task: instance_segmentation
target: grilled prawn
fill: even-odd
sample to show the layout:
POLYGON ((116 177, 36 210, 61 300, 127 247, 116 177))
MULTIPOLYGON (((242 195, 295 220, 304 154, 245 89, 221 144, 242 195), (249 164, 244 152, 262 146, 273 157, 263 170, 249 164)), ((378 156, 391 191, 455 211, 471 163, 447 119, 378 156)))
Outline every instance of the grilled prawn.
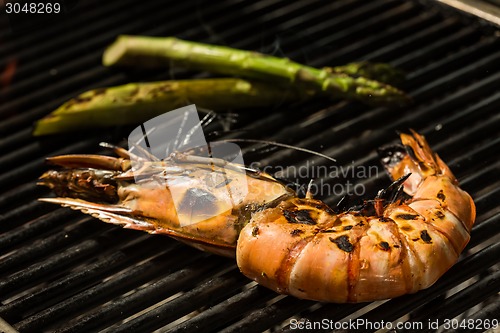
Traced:
POLYGON ((234 247, 239 268, 246 276, 275 291, 305 299, 332 302, 359 302, 390 298, 427 288, 455 263, 469 240, 469 234, 475 219, 475 206, 470 196, 459 188, 457 180, 439 157, 431 150, 423 137, 414 132, 400 135, 405 149, 395 147, 384 150, 382 161, 387 171, 395 181, 388 191, 381 191, 370 208, 336 213, 322 202, 309 197, 300 198, 269 175, 249 172, 246 176, 248 192, 242 201, 231 207, 220 203, 233 178, 231 172, 227 172, 223 181, 211 178, 218 167, 192 163, 180 163, 174 159, 166 162, 146 164, 140 169, 147 177, 134 183, 127 152, 117 148, 118 158, 89 155, 73 155, 56 157, 48 160, 66 168, 61 171, 50 171, 41 176, 41 184, 51 187, 61 198, 41 199, 83 211, 104 221, 154 233, 166 234, 201 249, 228 256, 234 255, 234 247), (158 187, 157 177, 173 179, 188 178, 183 201, 187 204, 174 206, 171 193, 174 185, 158 187), (198 223, 183 225, 180 221, 180 215, 197 216, 198 223), (407 197, 398 195, 398 189, 403 189, 407 197), (206 186, 210 183, 221 181, 217 186, 206 186))
POLYGON ((430 148, 422 136, 415 133, 411 135, 402 134, 401 138, 406 150, 388 149, 382 162, 394 180, 407 175, 403 186, 410 199, 385 203, 381 196, 374 201, 375 215, 367 216, 360 212, 347 212, 336 214, 322 202, 316 200, 293 198, 282 202, 276 207, 256 213, 240 234, 237 247, 237 261, 242 273, 259 283, 276 291, 301 298, 331 302, 360 302, 391 298, 429 287, 457 261, 459 255, 469 241, 469 233, 475 219, 475 206, 470 196, 459 188, 457 181, 449 169, 430 148))
POLYGON ((134 172, 128 151, 118 147, 112 147, 121 158, 96 155, 66 155, 47 158, 49 163, 65 167, 61 170, 50 170, 41 176, 38 184, 50 187, 60 198, 42 198, 41 201, 55 203, 81 211, 105 222, 121 225, 126 228, 146 231, 153 234, 165 234, 199 249, 228 257, 235 257, 235 247, 239 233, 254 212, 273 206, 295 194, 265 172, 241 171, 242 166, 234 165, 230 168, 210 163, 195 161, 182 154, 173 154, 164 161, 144 161, 141 167, 134 172), (234 192, 246 191, 244 196, 234 192), (236 201, 233 197, 244 197, 236 201))

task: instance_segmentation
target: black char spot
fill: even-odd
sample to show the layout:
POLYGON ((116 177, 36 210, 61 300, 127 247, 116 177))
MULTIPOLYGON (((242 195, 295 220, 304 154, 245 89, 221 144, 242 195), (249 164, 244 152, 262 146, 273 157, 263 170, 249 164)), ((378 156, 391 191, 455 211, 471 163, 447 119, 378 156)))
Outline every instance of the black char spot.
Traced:
POLYGON ((442 201, 445 201, 446 197, 444 193, 443 194, 443 190, 440 190, 437 194, 437 198, 442 201))
POLYGON ((435 215, 440 219, 442 219, 446 216, 445 215, 444 213, 440 211, 436 211, 435 215))
POLYGON ((420 234, 421 238, 424 242, 429 244, 432 243, 432 239, 428 233, 427 230, 422 230, 420 234))
POLYGON ((285 218, 286 218, 289 223, 297 223, 297 221, 295 219, 295 215, 293 211, 285 210, 283 210, 283 214, 285 218))
POLYGON ((317 224, 316 223, 312 217, 311 218, 310 212, 309 210, 299 210, 296 214, 296 219, 301 223, 313 225, 317 224))
POLYGON ((413 220, 417 219, 419 215, 411 214, 398 214, 400 215, 396 215, 396 219, 397 218, 405 220, 413 220))
POLYGON ((329 240, 334 243, 342 250, 349 253, 353 251, 354 247, 349 241, 349 240, 348 236, 343 235, 336 238, 329 237, 329 240))
POLYGON ((385 217, 380 217, 379 220, 381 222, 391 222, 392 220, 391 218, 385 217))
POLYGON ((315 225, 316 223, 312 217, 311 218, 310 211, 308 210, 301 210, 294 212, 295 211, 285 210, 282 212, 289 223, 297 223, 302 224, 315 225))
POLYGON ((259 229, 257 226, 253 228, 252 231, 252 236, 255 237, 258 235, 259 229))
POLYGON ((344 225, 343 230, 350 230, 354 227, 352 226, 345 226, 344 225))
POLYGON ((292 230, 290 234, 293 236, 296 236, 301 234, 305 232, 304 231, 299 229, 295 229, 293 230, 292 230))
POLYGON ((384 241, 383 241, 378 244, 381 249, 385 251, 388 251, 390 248, 389 243, 384 241))
POLYGON ((329 229, 327 230, 321 230, 318 232, 325 233, 334 233, 338 231, 334 229, 329 229))

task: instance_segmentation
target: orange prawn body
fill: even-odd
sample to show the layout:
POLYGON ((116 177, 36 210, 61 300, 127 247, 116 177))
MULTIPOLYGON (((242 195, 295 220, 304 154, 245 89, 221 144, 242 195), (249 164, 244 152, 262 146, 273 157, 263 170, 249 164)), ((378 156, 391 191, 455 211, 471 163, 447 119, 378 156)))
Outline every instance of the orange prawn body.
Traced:
POLYGON ((386 168, 394 179, 411 171, 411 175, 404 183, 405 190, 412 198, 386 205, 380 215, 366 216, 358 212, 335 213, 322 202, 311 199, 289 199, 278 206, 256 213, 240 234, 237 247, 237 261, 241 271, 247 276, 261 284, 278 292, 295 296, 299 298, 330 302, 363 302, 391 298, 410 293, 429 287, 456 262, 461 252, 469 241, 469 234, 475 219, 475 206, 470 196, 458 187, 458 183, 448 168, 437 155, 432 152, 422 136, 415 133, 411 135, 402 134, 401 139, 409 152, 395 162, 387 163, 386 168))
MULTIPOLYGON (((115 149, 121 159, 92 155, 70 155, 51 158, 50 162, 66 167, 64 171, 48 171, 41 178, 40 184, 51 188, 62 197, 42 200, 80 210, 106 222, 158 234, 165 234, 200 249, 222 255, 236 257, 239 268, 244 275, 279 293, 292 295, 298 298, 329 302, 360 302, 391 298, 429 287, 454 264, 469 240, 469 234, 475 219, 475 206, 470 196, 459 188, 457 181, 447 166, 430 148, 423 137, 414 132, 410 135, 402 134, 401 139, 406 150, 397 152, 393 150, 381 160, 393 179, 407 178, 402 185, 409 198, 386 202, 379 198, 375 200, 375 215, 352 211, 337 213, 321 201, 310 198, 299 198, 290 190, 267 174, 247 175, 248 194, 238 205, 229 209, 223 205, 213 205, 211 217, 186 226, 182 225, 171 194, 172 187, 158 187, 153 178, 146 178, 139 183, 134 183, 126 150, 115 149)), ((170 163, 168 177, 189 177, 189 187, 207 198, 222 197, 228 182, 218 186, 206 188, 206 180, 213 169, 202 165, 170 163)), ((146 173, 157 172, 155 163, 146 166, 146 173)), ((226 175, 230 182, 232 175, 230 170, 226 175)), ((189 214, 193 214, 194 206, 189 206, 189 214)))

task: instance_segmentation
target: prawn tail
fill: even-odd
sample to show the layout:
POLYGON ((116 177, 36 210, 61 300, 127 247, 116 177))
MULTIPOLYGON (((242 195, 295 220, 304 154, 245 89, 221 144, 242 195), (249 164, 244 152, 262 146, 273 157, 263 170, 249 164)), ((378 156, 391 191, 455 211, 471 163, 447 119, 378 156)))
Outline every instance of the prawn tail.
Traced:
POLYGON ((431 148, 424 137, 413 130, 410 130, 410 134, 402 133, 400 135, 402 145, 396 145, 380 148, 378 151, 382 164, 393 180, 399 179, 410 174, 411 175, 404 185, 406 193, 413 195, 421 183, 427 178, 431 176, 447 176, 455 185, 457 182, 455 177, 449 168, 431 148))

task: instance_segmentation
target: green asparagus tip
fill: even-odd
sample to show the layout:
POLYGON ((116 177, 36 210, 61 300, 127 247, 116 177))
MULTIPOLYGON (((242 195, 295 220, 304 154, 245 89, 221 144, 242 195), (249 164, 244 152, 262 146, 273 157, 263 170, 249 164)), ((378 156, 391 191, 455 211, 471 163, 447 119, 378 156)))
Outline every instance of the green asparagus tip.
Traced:
POLYGON ((103 54, 102 60, 103 66, 109 67, 119 62, 124 55, 127 51, 127 43, 129 36, 125 35, 121 35, 110 45, 106 49, 103 54))
POLYGON ((360 62, 356 62, 341 66, 331 67, 326 67, 324 68, 327 72, 335 74, 345 74, 356 77, 364 77, 393 85, 398 84, 404 81, 406 74, 405 72, 390 65, 383 63, 373 63, 365 61, 360 62))
POLYGON ((371 90, 366 90, 361 87, 356 90, 358 96, 364 96, 364 98, 358 98, 363 102, 368 105, 376 107, 381 107, 385 106, 390 107, 402 107, 407 106, 412 103, 411 97, 406 94, 402 91, 392 87, 388 85, 388 88, 380 89, 375 93, 371 90))

